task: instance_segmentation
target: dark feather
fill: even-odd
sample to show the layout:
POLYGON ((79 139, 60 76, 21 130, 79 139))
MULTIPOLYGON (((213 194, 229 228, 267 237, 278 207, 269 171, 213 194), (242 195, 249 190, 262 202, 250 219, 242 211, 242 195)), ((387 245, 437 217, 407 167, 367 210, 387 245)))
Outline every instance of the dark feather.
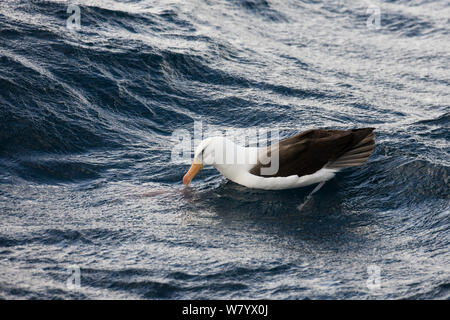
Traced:
POLYGON ((374 146, 374 135, 372 131, 376 128, 361 128, 363 129, 341 130, 336 130, 316 129, 308 130, 283 140, 276 144, 271 146, 259 157, 260 161, 250 171, 251 174, 267 177, 285 177, 293 175, 302 176, 312 174, 325 167, 335 169, 339 169, 363 164, 367 159, 372 151, 374 146), (261 175, 261 168, 270 167, 271 163, 263 164, 266 156, 270 157, 275 152, 279 152, 279 168, 277 173, 272 175, 261 175))

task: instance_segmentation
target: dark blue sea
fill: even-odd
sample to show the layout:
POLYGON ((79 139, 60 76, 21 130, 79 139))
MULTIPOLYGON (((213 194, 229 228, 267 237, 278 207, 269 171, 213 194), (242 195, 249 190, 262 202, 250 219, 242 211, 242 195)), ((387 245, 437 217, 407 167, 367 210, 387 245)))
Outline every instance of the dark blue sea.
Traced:
POLYGON ((0 298, 7 299, 450 299, 450 5, 448 1, 244 0, 173 0, 163 1, 129 0, 28 1, 2 0, 0 4, 0 298), (195 122, 201 122, 206 135, 229 129, 237 138, 248 128, 279 129, 282 138, 312 128, 349 129, 359 127, 376 127, 376 149, 364 166, 343 170, 310 199, 301 211, 297 209, 315 186, 283 191, 262 191, 247 189, 225 179, 214 168, 205 168, 187 188, 180 182, 190 164, 171 161, 176 129, 193 135, 195 122))

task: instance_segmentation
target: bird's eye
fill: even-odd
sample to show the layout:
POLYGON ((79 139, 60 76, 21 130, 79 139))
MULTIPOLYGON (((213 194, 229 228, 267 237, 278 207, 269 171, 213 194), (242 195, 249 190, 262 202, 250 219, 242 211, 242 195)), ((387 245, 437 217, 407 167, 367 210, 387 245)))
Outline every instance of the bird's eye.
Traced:
POLYGON ((204 150, 202 150, 196 157, 198 161, 202 162, 203 160, 204 154, 204 150))
POLYGON ((201 162, 203 162, 204 156, 204 151, 203 149, 199 155, 198 160, 201 162))

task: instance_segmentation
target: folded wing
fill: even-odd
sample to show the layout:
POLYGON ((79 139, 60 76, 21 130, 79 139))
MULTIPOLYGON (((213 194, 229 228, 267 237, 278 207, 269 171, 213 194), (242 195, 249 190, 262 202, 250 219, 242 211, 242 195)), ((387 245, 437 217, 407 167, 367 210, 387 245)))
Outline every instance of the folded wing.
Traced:
POLYGON ((283 140, 276 144, 269 147, 260 154, 258 164, 253 167, 250 171, 251 174, 266 177, 285 177, 293 175, 302 176, 312 174, 323 168, 339 169, 361 165, 366 162, 372 151, 375 143, 374 138, 373 128, 361 128, 363 129, 343 130, 333 130, 317 129, 309 130, 283 140), (272 165, 272 161, 277 158, 275 152, 278 152, 278 170, 275 174, 269 175, 261 175, 261 169, 272 165), (265 161, 266 157, 271 160, 265 161))

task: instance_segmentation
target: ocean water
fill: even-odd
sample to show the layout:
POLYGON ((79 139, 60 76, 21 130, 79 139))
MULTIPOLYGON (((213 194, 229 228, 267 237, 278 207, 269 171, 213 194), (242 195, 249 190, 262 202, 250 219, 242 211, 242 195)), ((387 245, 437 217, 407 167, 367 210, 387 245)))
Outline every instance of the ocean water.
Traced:
POLYGON ((450 6, 448 1, 415 1, 174 0, 162 1, 126 0, 32 1, 2 0, 0 8, 0 298, 15 299, 450 299, 450 194, 449 190, 450 142, 450 6), (215 169, 205 168, 187 189, 180 182, 189 165, 172 161, 173 133, 180 129, 193 135, 195 122, 202 123, 206 137, 214 131, 231 130, 237 138, 249 128, 279 128, 282 137, 312 128, 376 127, 376 149, 365 166, 344 170, 314 195, 301 211, 297 210, 314 186, 284 191, 249 190, 225 179, 215 169))

